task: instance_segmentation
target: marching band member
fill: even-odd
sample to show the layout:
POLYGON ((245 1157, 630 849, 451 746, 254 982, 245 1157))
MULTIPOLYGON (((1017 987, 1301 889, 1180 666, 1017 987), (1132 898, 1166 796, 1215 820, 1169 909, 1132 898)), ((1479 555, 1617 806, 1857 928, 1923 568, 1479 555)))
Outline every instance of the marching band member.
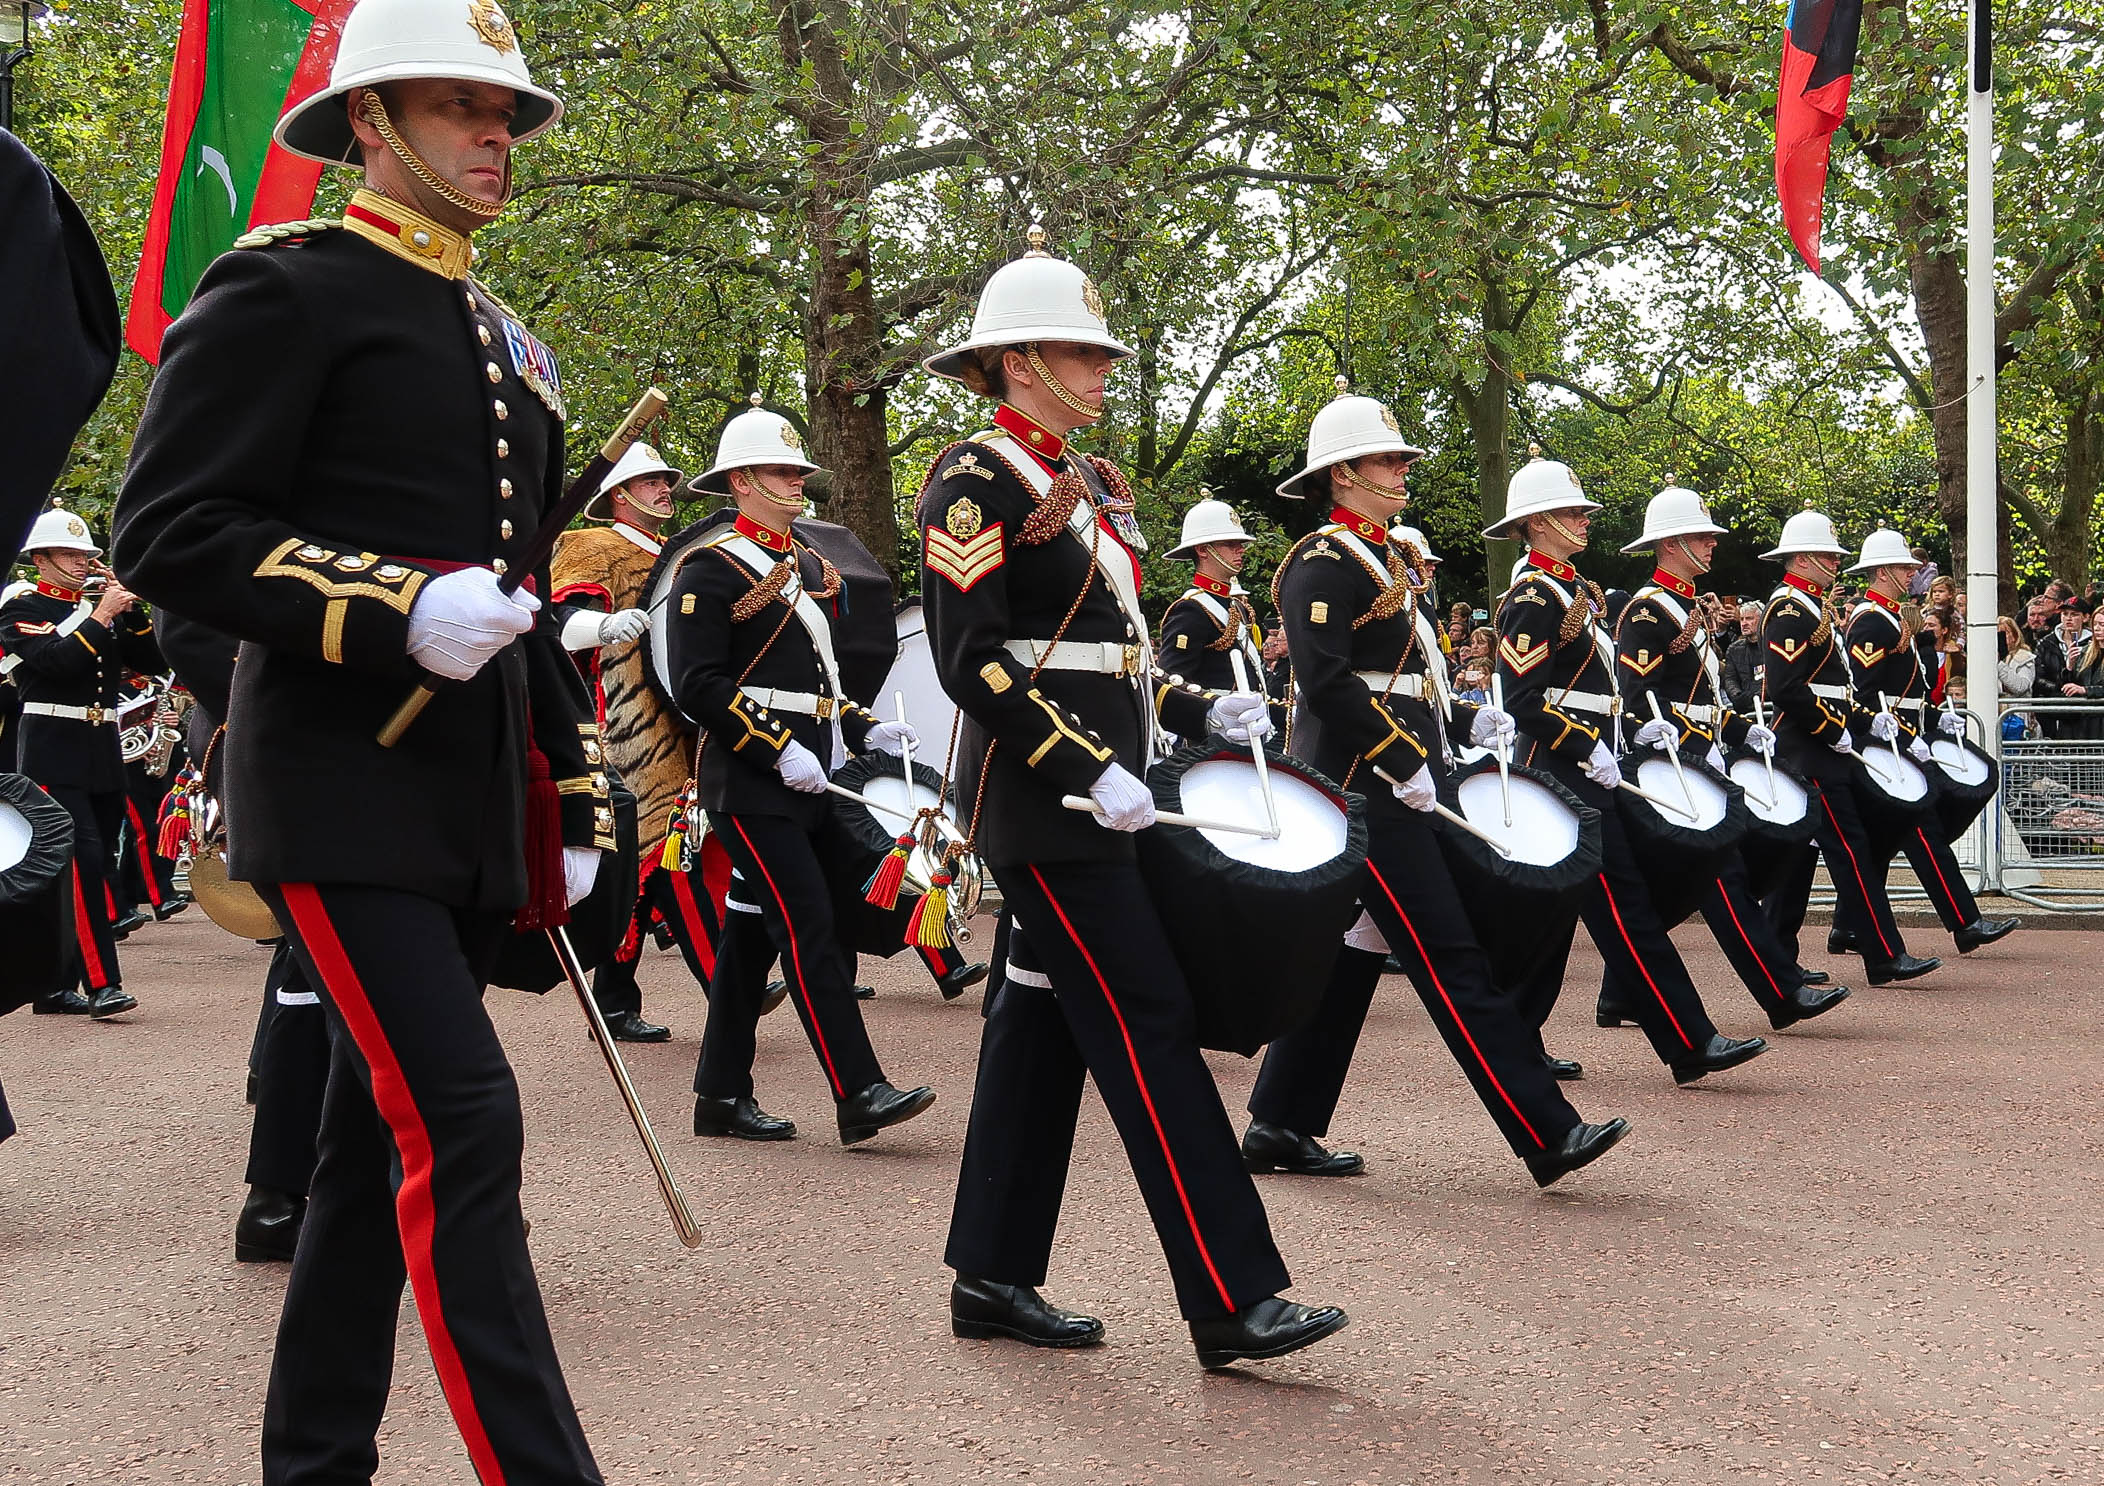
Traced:
POLYGON ((992 869, 1013 918, 1009 972, 990 1000, 946 1261, 958 1274, 950 1297, 954 1332, 1057 1347, 1099 1342, 1102 1322, 1059 1309, 1040 1298, 1061 1203, 1085 1073, 1103 1096, 1148 1205, 1201 1366, 1285 1355, 1341 1329, 1345 1313, 1279 1298, 1290 1281, 1196 1035, 1192 999, 1137 865, 1132 836, 1155 819, 1144 775, 1162 724, 1194 737, 1217 731, 1237 742, 1262 737, 1271 727, 1257 694, 1214 695, 1155 668, 1138 599, 1141 536, 1128 486, 1114 465, 1070 447, 1068 436, 1099 421, 1111 365, 1131 352, 1109 333, 1099 290, 1074 264, 1047 255, 1035 227, 1029 253, 997 270, 982 290, 969 339, 923 364, 998 404, 991 426, 941 453, 919 497, 927 630, 940 681, 964 713, 958 798, 975 802, 967 832, 992 869), (1084 794, 1100 814, 1063 809, 1062 797, 1084 794))
MULTIPOLYGON (((827 606, 842 581, 837 570, 793 533, 811 464, 789 420, 755 405, 725 425, 714 466, 696 481, 699 488, 734 498, 735 510, 719 513, 712 533, 682 561, 668 600, 669 666, 679 707, 705 732, 694 784, 713 834, 728 852, 787 970, 791 996, 833 1094, 841 1143, 855 1144, 923 1112, 936 1098, 926 1086, 902 1091, 885 1080, 852 993, 853 959, 839 945, 825 860, 832 816, 822 792, 848 751, 893 750, 918 743, 909 726, 880 721, 845 695, 835 655, 835 617, 827 606)), ((794 1134, 793 1124, 764 1113, 754 1101, 751 1072, 766 969, 731 974, 719 958, 696 1075, 695 1133, 775 1140, 794 1134)))
POLYGON ((0 645, 16 663, 11 676, 23 699, 18 768, 68 811, 76 831, 71 883, 77 943, 74 970, 65 986, 35 998, 34 1012, 88 1014, 99 1020, 133 1010, 137 1000, 124 991, 110 909, 110 883, 125 815, 127 782, 117 710, 127 669, 159 670, 162 661, 147 618, 129 587, 111 578, 94 594, 86 590, 101 553, 78 514, 54 507, 37 517, 24 548, 37 573, 35 583, 0 607, 0 645))
MULTIPOLYGON (((1932 644, 1921 632, 1919 612, 1907 600, 1910 580, 1921 565, 1898 532, 1881 528, 1867 537, 1859 560, 1847 571, 1871 573, 1863 599, 1851 611, 1846 630, 1848 662, 1856 703, 1865 710, 1884 710, 1887 698, 1898 725, 1898 736, 1920 762, 1928 761, 1931 729, 1961 740, 1966 732, 1962 715, 1930 706, 1931 675, 1922 651, 1932 644)), ((1946 839, 1919 822, 1893 842, 1873 832, 1871 858, 1876 876, 1884 878, 1894 846, 1904 853, 1961 955, 1999 940, 2020 926, 2019 918, 1984 920, 1946 839)), ((1830 937, 1856 949, 1856 938, 1839 924, 1830 937)))
MULTIPOLYGON (((1613 743, 1619 704, 1616 688, 1616 650, 1604 618, 1605 596, 1571 564, 1587 544, 1591 512, 1597 509, 1568 467, 1537 455, 1510 480, 1505 515, 1485 531, 1485 537, 1517 537, 1528 549, 1499 608, 1497 666, 1506 705, 1530 743, 1519 762, 1546 770, 1601 815, 1603 869, 1581 900, 1581 917, 1615 980, 1634 988, 1630 1009, 1678 1084, 1747 1062, 1768 1048, 1762 1038, 1730 1039, 1717 1032, 1654 906, 1621 819, 1616 790, 1622 776, 1613 743)), ((1561 945, 1547 953, 1519 996, 1538 1027, 1545 1023, 1560 988, 1570 943, 1567 929, 1561 945)))
MULTIPOLYGON (((1859 804, 1858 760, 1850 758, 1865 741, 1898 736, 1894 719, 1864 710, 1852 699, 1841 622, 1830 592, 1845 554, 1826 515, 1809 508, 1788 518, 1776 547, 1761 557, 1784 563, 1783 580, 1770 597, 1761 622, 1761 694, 1773 718, 1779 754, 1820 786, 1822 803, 1814 835, 1818 855, 1824 856, 1837 893, 1836 924, 1854 933, 1872 986, 1914 978, 1938 968, 1940 960, 1909 955, 1891 910, 1859 804)), ((1770 896, 1767 913, 1794 959, 1816 860, 1809 845, 1797 866, 1770 896)))
POLYGON ((343 219, 258 229, 207 268, 190 306, 169 331, 116 514, 116 569, 143 594, 241 642, 222 745, 231 874, 255 885, 285 930, 335 1033, 316 1171, 285 1298, 263 1427, 263 1482, 369 1479, 376 1470, 405 1276, 450 1409, 478 1478, 582 1486, 601 1482, 564 1381, 536 1282, 519 1201, 524 1134, 518 1088, 481 995, 513 924, 554 924, 588 892, 614 824, 590 703, 542 607, 546 568, 514 596, 498 587, 562 492, 564 404, 555 358, 470 270, 473 232, 500 214, 511 192, 511 149, 554 123, 561 102, 529 79, 512 27, 494 0, 362 0, 345 20, 329 83, 279 118, 278 145, 323 164, 363 166, 343 219), (412 688, 432 675, 449 682, 393 748, 377 740, 412 688))
MULTIPOLYGON (((1774 746, 1774 732, 1732 710, 1723 690, 1721 663, 1697 581, 1709 571, 1718 539, 1724 533, 1696 491, 1673 485, 1672 478, 1648 504, 1643 532, 1623 552, 1656 551, 1653 579, 1633 594, 1616 628, 1617 678, 1625 725, 1637 746, 1663 750, 1707 746, 1713 764, 1724 770, 1723 748, 1774 746)), ((1699 901, 1701 915, 1735 972, 1778 1031, 1829 1010, 1851 994, 1845 986, 1812 987, 1803 981, 1793 956, 1783 948, 1750 888, 1741 852, 1735 847, 1716 861, 1717 877, 1699 901)), ((1608 979, 1601 991, 1598 1019, 1602 1026, 1634 1019, 1628 1009, 1634 999, 1630 984, 1608 979)))
POLYGON ((1237 576, 1245 566, 1251 541, 1230 505, 1206 498, 1194 504, 1184 515, 1179 544, 1166 555, 1172 560, 1189 558, 1194 564, 1192 584, 1164 613, 1157 647, 1163 667, 1210 691, 1233 691, 1231 652, 1241 650, 1247 675, 1253 682, 1264 674, 1263 633, 1237 576))
MULTIPOLYGON (((1599 1157, 1627 1132, 1626 1120, 1584 1123, 1542 1061, 1535 1035, 1494 982, 1436 840, 1430 815, 1459 740, 1487 743, 1512 734, 1509 715, 1452 699, 1433 615, 1416 602, 1428 578, 1421 550, 1397 540, 1389 524, 1406 504, 1406 472, 1423 452, 1401 437, 1395 415, 1376 399, 1346 395, 1341 391, 1312 420, 1307 467, 1277 487, 1281 496, 1329 500, 1330 521, 1296 543, 1276 572, 1276 601, 1303 701, 1320 725, 1312 765, 1367 800, 1369 889, 1361 903, 1401 964, 1452 1055, 1516 1155, 1543 1187, 1599 1157)), ((1314 1021, 1271 1044, 1250 1097, 1243 1157, 1252 1170, 1342 1176, 1362 1169, 1360 1156, 1322 1147, 1385 959, 1353 947, 1342 952, 1314 1021)))

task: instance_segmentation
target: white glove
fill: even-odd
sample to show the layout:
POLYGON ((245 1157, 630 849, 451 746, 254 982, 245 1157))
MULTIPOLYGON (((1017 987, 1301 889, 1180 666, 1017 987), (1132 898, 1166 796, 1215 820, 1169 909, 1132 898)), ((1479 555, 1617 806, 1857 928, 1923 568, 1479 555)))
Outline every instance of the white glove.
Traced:
POLYGON ((564 846, 562 852, 566 906, 573 907, 591 893, 600 865, 601 851, 597 848, 564 846))
POLYGON ((580 609, 565 619, 560 636, 564 648, 575 653, 635 639, 649 628, 648 611, 637 609, 618 610, 604 615, 589 609, 580 609))
POLYGON ((1938 727, 1945 735, 1962 739, 1966 730, 1965 720, 1962 715, 1954 711, 1946 711, 1938 715, 1938 727))
POLYGON ((1838 754, 1850 755, 1856 752, 1852 737, 1845 727, 1834 742, 1829 745, 1832 750, 1838 754))
POLYGON ((1930 746, 1926 740, 1918 736, 1910 741, 1908 748, 1909 752, 1914 759, 1919 762, 1928 762, 1932 756, 1930 746))
POLYGON ((1777 741, 1777 735, 1773 730, 1763 725, 1757 723, 1749 725, 1745 737, 1745 743, 1763 753, 1772 751, 1777 741))
POLYGON ((1870 725, 1870 733, 1875 740, 1888 742, 1895 739, 1899 732, 1899 725, 1896 717, 1888 712, 1880 712, 1872 717, 1870 725))
POLYGON ((1115 762, 1107 767, 1089 789, 1090 796, 1103 810, 1096 818, 1101 826, 1118 831, 1136 832, 1154 824, 1157 818, 1152 793, 1141 780, 1115 762))
POLYGON ((499 590, 497 576, 488 569, 469 567, 439 576, 422 585, 408 616, 406 654, 428 670, 451 681, 467 681, 496 654, 531 628, 540 602, 529 593, 506 594, 499 590))
POLYGON ((1480 706, 1477 711, 1471 729, 1470 742, 1476 746, 1502 748, 1509 746, 1516 735, 1516 722, 1512 715, 1494 706, 1480 706))
POLYGON ((1623 779, 1617 760, 1604 742, 1596 742, 1592 753, 1580 767, 1591 781, 1603 788, 1611 790, 1617 788, 1623 779))
POLYGON ((1228 693, 1217 698, 1209 709, 1208 726, 1231 743, 1249 744, 1269 736, 1274 730, 1269 717, 1268 706, 1262 697, 1253 693, 1228 693))
POLYGON ((1412 810, 1430 813, 1436 802, 1436 787, 1429 765, 1420 765, 1419 769, 1405 781, 1391 785, 1394 795, 1412 810))
POLYGON ((1661 719, 1653 719, 1642 724, 1635 733, 1634 740, 1637 746, 1655 748, 1662 752, 1670 751, 1678 742, 1679 732, 1672 724, 1661 719))
POLYGON ((876 724, 869 730, 864 743, 865 750, 878 750, 894 754, 901 754, 903 749, 916 749, 920 748, 920 740, 916 731, 907 723, 895 721, 883 721, 876 724))
POLYGON ((780 751, 776 767, 784 782, 793 790, 805 793, 821 793, 827 785, 827 776, 816 755, 799 742, 792 740, 780 751))

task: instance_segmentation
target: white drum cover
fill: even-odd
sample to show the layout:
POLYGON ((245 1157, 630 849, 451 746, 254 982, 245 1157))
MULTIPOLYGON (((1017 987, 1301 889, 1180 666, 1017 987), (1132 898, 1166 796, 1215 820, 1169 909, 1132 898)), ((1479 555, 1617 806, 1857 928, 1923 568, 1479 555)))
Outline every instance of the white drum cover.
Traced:
MULTIPOLYGON (((1221 831, 1200 831, 1207 841, 1226 856, 1252 865, 1288 873, 1306 871, 1341 855, 1348 845, 1348 819, 1343 809, 1321 790, 1289 771, 1273 766, 1268 775, 1281 833, 1278 839, 1221 831)), ((1179 812, 1205 819, 1262 826, 1267 818, 1254 764, 1240 759, 1211 759, 1194 764, 1183 774, 1179 812)), ((1221 925, 1223 933, 1234 926, 1221 925)))
POLYGON ((1666 808, 1656 807, 1664 818, 1685 829, 1709 831, 1723 822, 1728 812, 1729 796, 1717 782, 1693 768, 1686 768, 1685 775, 1686 792, 1682 788, 1682 775, 1675 770, 1671 761, 1661 756, 1642 760, 1637 766, 1635 782, 1642 790, 1670 803, 1666 808), (1691 807, 1696 818, 1691 820, 1672 807, 1691 807))
POLYGON ((12 806, 0 802, 0 871, 8 870, 18 865, 26 858, 33 836, 28 820, 12 806))
POLYGON ((915 759, 942 773, 957 709, 939 682, 926 632, 923 610, 918 603, 910 603, 896 614, 899 653, 871 710, 882 720, 898 721, 895 696, 903 692, 907 720, 918 734, 922 742, 915 759))
POLYGON ((1804 819, 1808 810, 1809 794, 1799 782, 1780 770, 1776 771, 1771 796, 1767 768, 1761 760, 1754 758, 1740 758, 1732 762, 1729 773, 1744 791, 1747 809, 1759 819, 1782 825, 1794 824, 1804 819))
POLYGON ((1905 802, 1920 801, 1928 795, 1930 786, 1927 776, 1911 758, 1896 756, 1887 745, 1880 743, 1860 753, 1874 785, 1892 798, 1905 802))
POLYGON ((1943 736, 1931 744, 1932 759, 1948 776, 1960 784, 1968 786, 1979 786, 1989 779, 1990 768, 1987 760, 1955 739, 1943 736))
POLYGON ((1515 774, 1510 780, 1511 826, 1506 826, 1500 777, 1493 769, 1464 778, 1457 789, 1461 812, 1475 825, 1503 845, 1515 861, 1544 867, 1564 861, 1578 848, 1580 833, 1579 818, 1561 798, 1539 782, 1515 774))
MULTIPOLYGON (((939 808, 942 803, 935 791, 923 784, 916 783, 909 794, 903 768, 896 773, 879 775, 863 784, 858 792, 888 809, 868 812, 884 832, 895 838, 912 826, 911 814, 923 808, 939 808)), ((908 877, 917 887, 925 891, 938 864, 930 859, 924 847, 916 843, 907 861, 908 877)))

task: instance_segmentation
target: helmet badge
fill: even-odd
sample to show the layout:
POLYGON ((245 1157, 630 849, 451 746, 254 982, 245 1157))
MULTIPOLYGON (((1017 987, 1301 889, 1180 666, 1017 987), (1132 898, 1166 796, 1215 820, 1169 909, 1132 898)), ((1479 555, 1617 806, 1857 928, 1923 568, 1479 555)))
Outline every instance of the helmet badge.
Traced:
POLYGON ((469 0, 469 24, 480 40, 502 56, 517 50, 516 37, 512 25, 493 0, 469 0))

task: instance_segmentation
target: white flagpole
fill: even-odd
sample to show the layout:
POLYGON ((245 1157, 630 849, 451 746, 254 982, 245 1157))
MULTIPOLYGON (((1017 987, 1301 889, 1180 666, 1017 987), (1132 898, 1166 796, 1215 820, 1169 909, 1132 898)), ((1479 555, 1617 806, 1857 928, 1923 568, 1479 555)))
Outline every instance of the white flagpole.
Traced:
MULTIPOLYGON (((1999 761, 2001 749, 1997 656, 1998 564, 1999 560, 1997 467, 1996 334, 1992 0, 1969 0, 1967 159, 1968 396, 1967 403, 1967 564, 1966 685, 1968 709, 1981 721, 1986 733, 1983 746, 1999 761)), ((2000 862, 1995 828, 1999 810, 1982 811, 1974 840, 1983 889, 2000 888, 2000 862)))

